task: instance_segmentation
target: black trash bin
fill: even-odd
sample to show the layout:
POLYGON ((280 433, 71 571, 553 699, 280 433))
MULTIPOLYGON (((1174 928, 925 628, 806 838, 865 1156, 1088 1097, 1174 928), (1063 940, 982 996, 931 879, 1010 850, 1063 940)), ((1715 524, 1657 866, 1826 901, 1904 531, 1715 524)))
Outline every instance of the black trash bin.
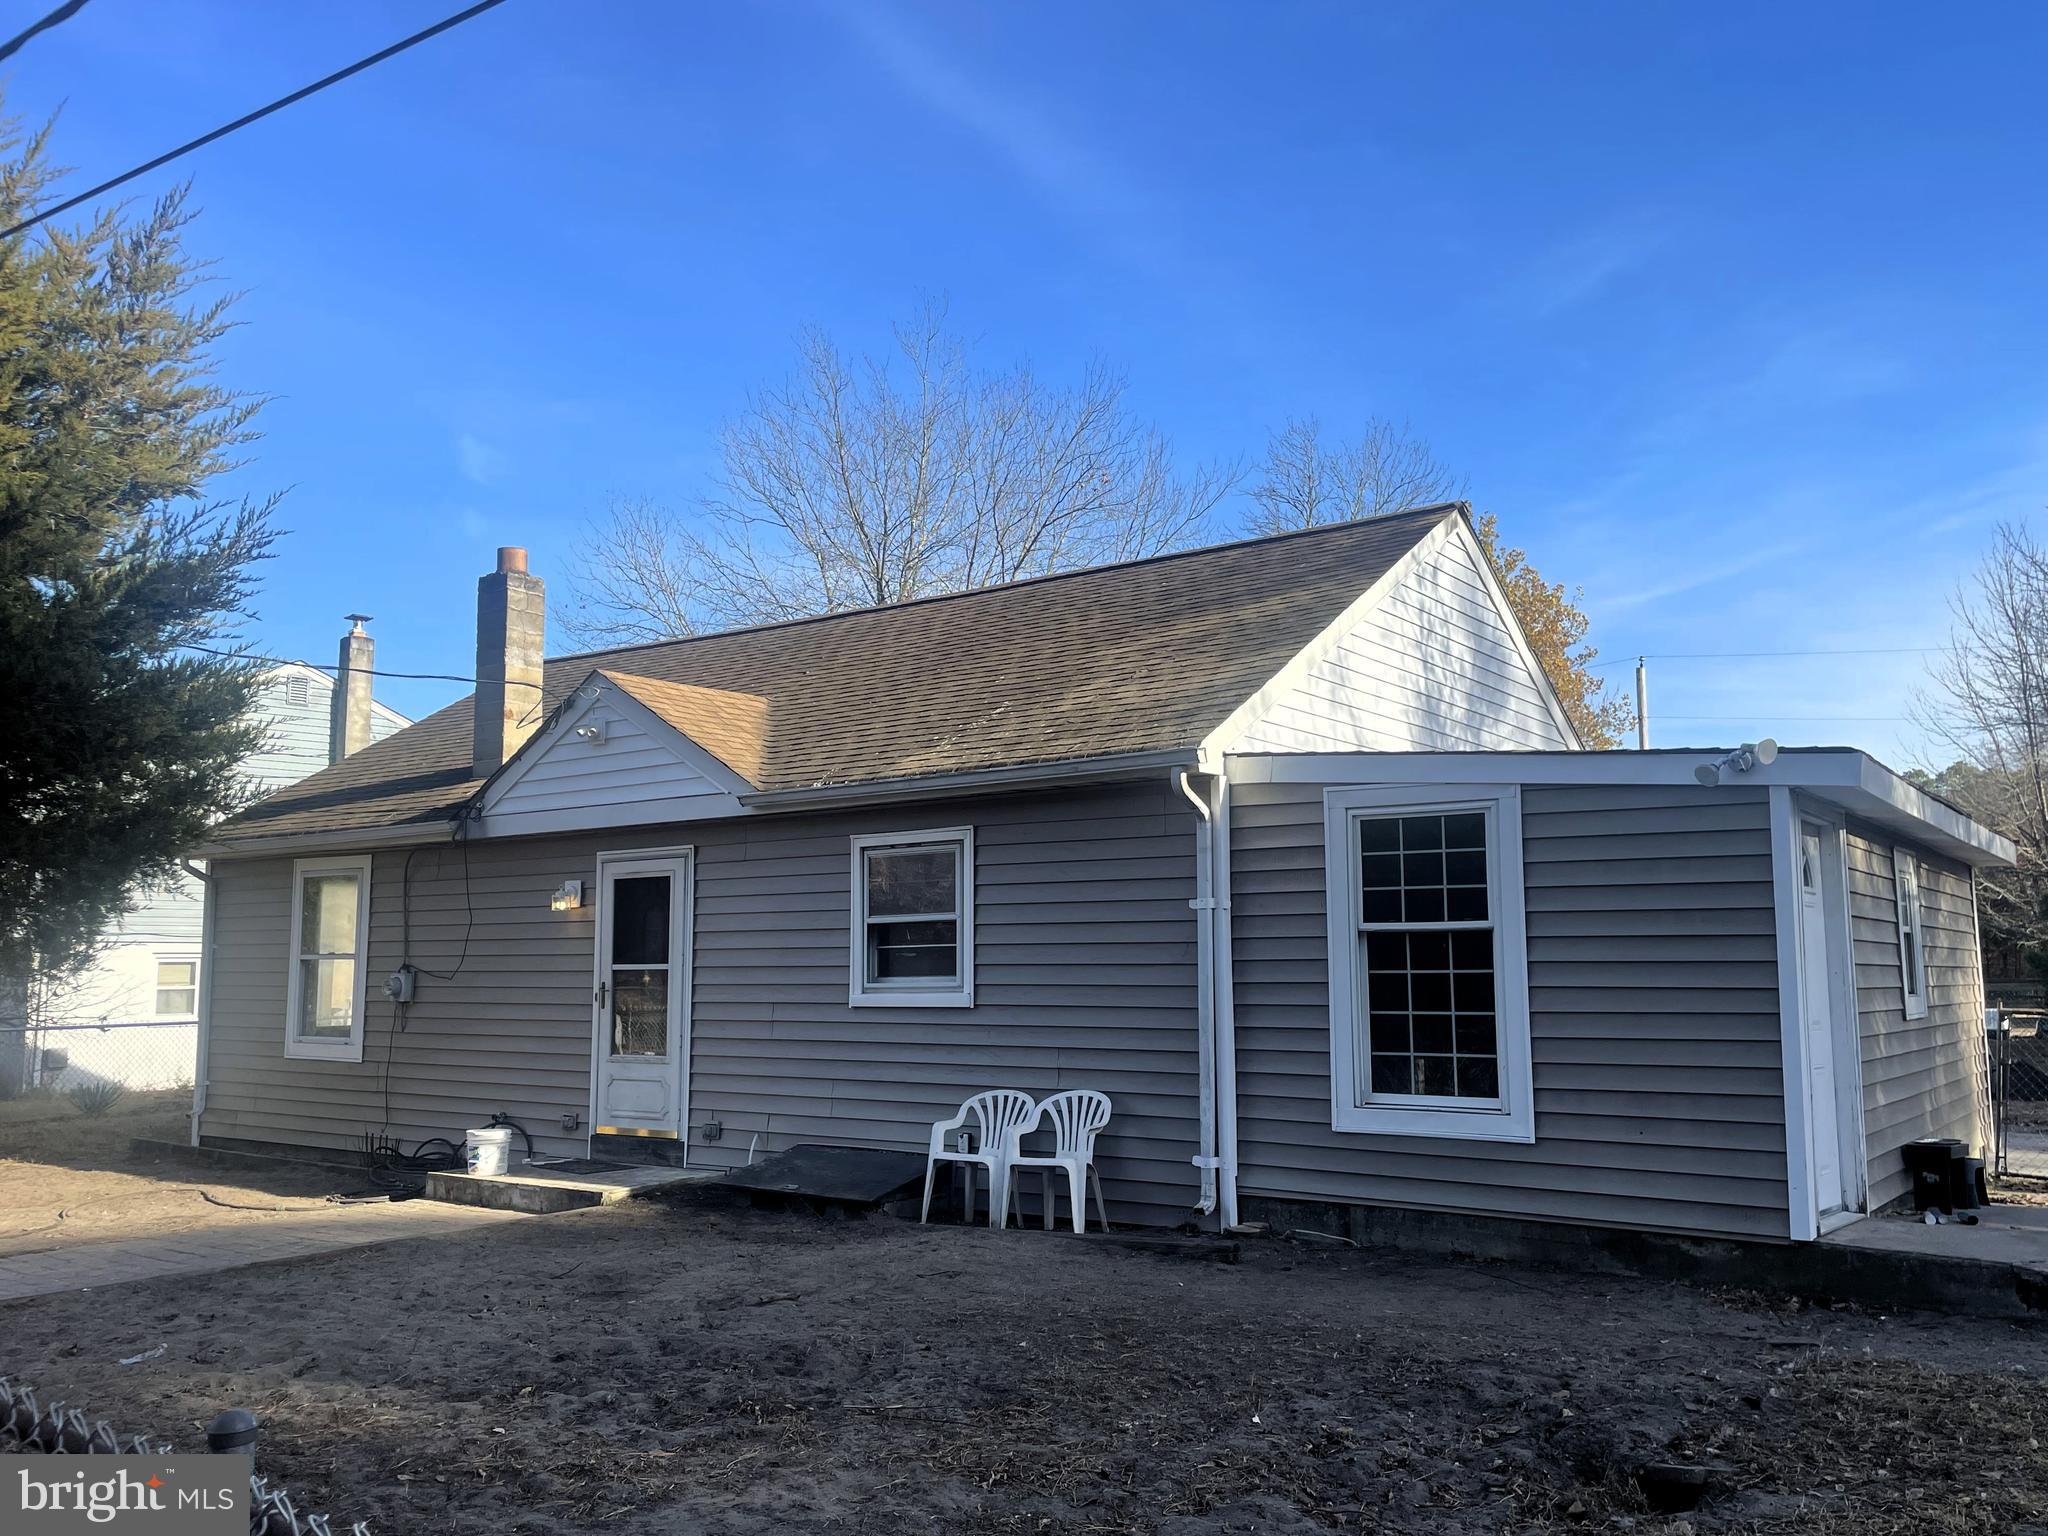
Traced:
POLYGON ((1952 1185, 1951 1196, 1953 1209, 1972 1212, 1988 1204, 1984 1159, 1976 1157, 1965 1157, 1951 1162, 1952 1185))
POLYGON ((1957 1194, 1964 1176, 1968 1147, 1959 1138, 1929 1138, 1914 1139, 1901 1149, 1905 1166, 1911 1178, 1915 1211, 1938 1208, 1948 1213, 1958 1206, 1957 1194))

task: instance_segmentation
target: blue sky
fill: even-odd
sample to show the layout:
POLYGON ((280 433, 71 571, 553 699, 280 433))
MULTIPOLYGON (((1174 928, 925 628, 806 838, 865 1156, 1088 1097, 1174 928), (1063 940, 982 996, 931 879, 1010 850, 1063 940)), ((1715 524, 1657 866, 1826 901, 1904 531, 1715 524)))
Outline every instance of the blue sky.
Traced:
MULTIPOLYGON (((1930 646, 1995 523, 2048 505, 2048 285, 2042 282, 2048 11, 1868 5, 1357 5, 563 4, 518 0, 155 176, 142 193, 189 174, 204 212, 191 241, 245 297, 221 363, 230 382, 274 396, 240 489, 291 488, 255 638, 274 653, 330 661, 344 611, 373 612, 383 668, 469 672, 473 581, 499 543, 522 543, 558 586, 581 523, 616 493, 688 505, 707 488, 717 428, 753 387, 782 377, 803 324, 873 349, 922 293, 941 293, 989 358, 1063 376, 1097 353, 1128 371, 1133 403, 1191 459, 1252 455, 1288 415, 1316 413, 1334 433, 1373 414, 1406 420, 1469 478, 1471 497, 1553 578, 1582 586, 1603 655, 1930 646)), ((239 0, 98 0, 8 63, 8 106, 33 118, 63 107, 57 148, 85 186, 455 10, 454 0, 290 7, 239 0)), ((1903 715, 1926 659, 1917 655, 1653 661, 1654 739, 1850 741, 1907 763, 1922 751, 1903 715)), ((393 682, 379 696, 419 714, 463 690, 393 682)))

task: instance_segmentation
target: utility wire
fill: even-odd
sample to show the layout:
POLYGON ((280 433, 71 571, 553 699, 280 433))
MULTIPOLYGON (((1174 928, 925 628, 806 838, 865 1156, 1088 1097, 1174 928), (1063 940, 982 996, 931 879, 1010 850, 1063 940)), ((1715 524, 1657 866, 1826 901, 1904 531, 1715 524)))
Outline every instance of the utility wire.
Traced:
POLYGON ((1765 658, 1915 654, 1929 654, 1946 650, 1941 646, 1830 649, 1778 650, 1672 653, 1640 653, 1638 657, 1628 657, 1596 664, 1587 670, 1601 671, 1635 664, 1636 660, 1752 659, 1765 658))
MULTIPOLYGON (((232 660, 248 661, 277 666, 298 665, 328 673, 337 673, 342 669, 336 664, 326 664, 226 650, 188 643, 180 649, 232 660)), ((484 680, 465 675, 391 671, 375 669, 350 669, 371 676, 397 679, 450 681, 476 685, 484 680)), ((508 687, 521 686, 538 689, 544 685, 514 679, 491 679, 508 687)))
MULTIPOLYGON (((8 239, 283 109, 432 38, 502 4, 504 0, 481 0, 468 8, 245 115, 0 231, 0 240, 8 239)), ((63 19, 63 15, 53 13, 7 46, 10 51, 42 28, 63 19)), ((69 14, 77 4, 59 10, 69 14)))
POLYGON ((65 0, 65 2, 7 42, 0 45, 0 61, 4 61, 20 50, 27 42, 40 33, 59 25, 77 13, 88 0, 65 0))

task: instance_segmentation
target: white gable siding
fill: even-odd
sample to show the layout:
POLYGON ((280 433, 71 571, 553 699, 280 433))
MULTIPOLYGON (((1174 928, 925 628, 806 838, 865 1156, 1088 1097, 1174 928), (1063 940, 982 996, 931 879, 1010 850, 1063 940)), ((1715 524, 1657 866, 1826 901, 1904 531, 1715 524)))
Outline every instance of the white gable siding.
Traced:
POLYGON ((571 814, 600 817, 598 824, 622 820, 603 813, 621 807, 643 807, 647 820, 680 821, 733 814, 738 808, 726 788, 688 760, 682 739, 632 702, 609 691, 580 710, 567 713, 487 795, 484 808, 485 830, 492 835, 556 829, 555 818, 571 814), (575 734, 580 727, 600 727, 604 738, 597 742, 575 734))
POLYGON ((1547 707, 1545 686, 1525 659, 1513 632, 1496 607, 1473 545, 1462 537, 1449 539, 1406 573, 1305 675, 1228 747, 1236 752, 1304 752, 1362 750, 1560 749, 1573 747, 1547 707))

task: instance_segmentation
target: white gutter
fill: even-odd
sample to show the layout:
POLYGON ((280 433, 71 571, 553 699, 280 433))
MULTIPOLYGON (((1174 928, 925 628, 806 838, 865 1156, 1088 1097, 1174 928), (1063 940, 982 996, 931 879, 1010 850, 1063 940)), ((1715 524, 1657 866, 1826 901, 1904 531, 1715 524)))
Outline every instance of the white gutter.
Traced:
POLYGON ((1200 1172, 1200 1196, 1195 1208, 1204 1216, 1216 1211, 1219 1159, 1216 1154, 1216 1114, 1217 1082, 1214 980, 1215 916, 1213 838, 1213 813, 1206 797, 1195 792, 1186 770, 1176 770, 1171 778, 1196 810, 1196 897, 1189 903, 1196 916, 1198 993, 1197 1020, 1199 1107, 1199 1154, 1192 1160, 1200 1172))
POLYGON ((196 1053, 192 1106, 190 1112, 189 1145, 200 1146, 202 1118, 206 1107, 209 1065, 209 1044, 215 960, 216 883, 210 872, 197 868, 187 860, 182 867, 202 881, 202 923, 197 1000, 196 1053))
POLYGON ((1222 1226, 1227 1231, 1238 1227, 1238 1124, 1235 1043, 1230 784, 1221 768, 1214 775, 1216 806, 1212 844, 1216 871, 1211 884, 1216 903, 1212 910, 1214 981, 1214 1021, 1217 1141, 1221 1166, 1219 1172, 1222 1226))

